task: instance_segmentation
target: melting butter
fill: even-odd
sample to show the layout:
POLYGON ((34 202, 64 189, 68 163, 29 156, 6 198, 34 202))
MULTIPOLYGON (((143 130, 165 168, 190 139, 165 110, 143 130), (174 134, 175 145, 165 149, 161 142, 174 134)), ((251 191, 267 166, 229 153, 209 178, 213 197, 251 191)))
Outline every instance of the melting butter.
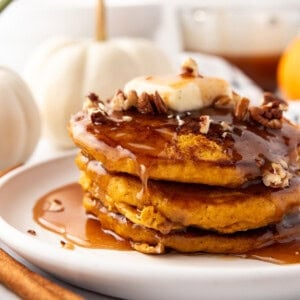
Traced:
POLYGON ((168 108, 180 112, 199 109, 210 106, 217 97, 222 96, 227 96, 232 99, 232 90, 228 82, 222 79, 211 77, 203 77, 198 75, 198 70, 197 65, 194 60, 189 60, 183 64, 183 71, 189 68, 190 70, 190 74, 185 73, 175 76, 155 76, 139 77, 132 80, 127 83, 124 88, 124 92, 127 96, 131 90, 137 91, 136 92, 139 97, 143 92, 154 95, 157 91, 168 108))

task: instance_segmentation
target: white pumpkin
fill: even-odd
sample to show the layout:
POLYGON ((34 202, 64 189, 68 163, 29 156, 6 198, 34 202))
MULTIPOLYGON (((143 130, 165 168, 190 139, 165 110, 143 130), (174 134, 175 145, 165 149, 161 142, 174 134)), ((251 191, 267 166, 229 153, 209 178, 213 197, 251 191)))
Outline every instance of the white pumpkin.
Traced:
POLYGON ((6 169, 25 162, 32 153, 38 141, 40 134, 40 120, 37 106, 28 87, 19 75, 8 69, 0 66, 0 134, 1 138, 0 151, 0 170, 6 169))
POLYGON ((39 48, 25 70, 25 76, 41 106, 42 113, 50 139, 60 148, 65 148, 73 146, 66 129, 70 116, 81 108, 84 98, 91 92, 95 92, 104 100, 112 96, 116 90, 123 87, 125 83, 134 77, 149 74, 153 75, 171 72, 171 65, 162 51, 150 41, 139 39, 126 39, 103 41, 77 41, 61 38, 48 41, 39 48))

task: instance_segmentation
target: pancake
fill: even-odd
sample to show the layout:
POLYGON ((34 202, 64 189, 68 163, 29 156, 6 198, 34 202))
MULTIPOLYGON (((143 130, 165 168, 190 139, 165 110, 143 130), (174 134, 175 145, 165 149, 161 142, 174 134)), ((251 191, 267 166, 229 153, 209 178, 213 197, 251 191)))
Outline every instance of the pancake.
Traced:
POLYGON ((284 189, 278 189, 266 188, 261 182, 239 189, 228 189, 194 184, 166 182, 149 180, 148 186, 143 188, 141 181, 137 177, 121 174, 113 174, 106 171, 99 162, 87 158, 80 153, 76 160, 77 165, 82 172, 80 183, 84 189, 93 197, 101 200, 104 206, 108 209, 123 215, 134 223, 157 230, 164 234, 168 233, 172 230, 192 226, 224 233, 229 233, 262 227, 279 221, 296 206, 300 204, 300 178, 294 178, 291 182, 290 186, 284 189))
POLYGON ((109 116, 105 116, 102 123, 94 124, 86 111, 82 111, 73 116, 70 122, 69 131, 75 143, 84 153, 101 162, 109 172, 122 172, 138 176, 159 180, 194 183, 228 187, 238 187, 249 181, 263 176, 263 171, 271 162, 287 161, 292 167, 296 162, 291 157, 297 157, 297 148, 300 143, 300 131, 298 127, 284 119, 281 130, 259 126, 251 121, 241 121, 235 118, 231 109, 209 107, 186 114, 178 115, 172 118, 168 115, 144 115, 134 110, 115 112, 109 116), (204 115, 209 116, 211 123, 208 134, 200 134, 199 129, 199 118, 204 115))
POLYGON ((268 93, 264 93, 262 105, 252 107, 249 100, 236 94, 224 80, 202 76, 198 72, 196 63, 190 59, 183 65, 182 73, 176 76, 148 76, 134 79, 128 83, 110 99, 103 101, 95 94, 90 94, 81 111, 72 117, 69 124, 70 135, 80 150, 76 163, 81 171, 80 183, 84 191, 84 209, 97 217, 103 227, 130 241, 134 249, 144 253, 163 253, 171 249, 182 252, 243 253, 267 245, 284 236, 277 235, 280 226, 284 226, 284 217, 300 204, 300 128, 282 116, 288 105, 285 101, 268 93))
MULTIPOLYGON (((133 223, 120 214, 109 212, 101 203, 98 199, 94 199, 86 193, 84 199, 84 205, 88 212, 98 217, 101 224, 102 228, 113 231, 120 236, 131 242, 131 246, 137 251, 149 254, 159 254, 164 253, 170 249, 180 252, 190 253, 199 252, 230 254, 243 254, 249 251, 271 244, 276 240, 275 236, 280 232, 280 228, 285 225, 283 223, 279 225, 226 235, 192 228, 186 228, 180 231, 174 231, 164 235, 156 231, 133 223)), ((287 238, 282 235, 280 239, 287 238)))

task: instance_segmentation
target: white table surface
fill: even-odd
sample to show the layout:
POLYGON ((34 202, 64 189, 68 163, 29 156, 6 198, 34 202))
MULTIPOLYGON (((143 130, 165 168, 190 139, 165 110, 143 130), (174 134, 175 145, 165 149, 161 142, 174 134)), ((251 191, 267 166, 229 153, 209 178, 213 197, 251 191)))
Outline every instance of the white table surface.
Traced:
MULTIPOLYGON (((35 266, 19 256, 11 250, 4 244, 0 240, 0 247, 7 252, 13 257, 31 270, 42 275, 47 278, 56 283, 70 290, 71 290, 80 295, 85 299, 98 300, 102 300, 113 299, 113 298, 84 290, 66 283, 54 277, 49 274, 44 272, 40 269, 35 266)), ((42 139, 39 144, 35 152, 31 158, 28 163, 32 163, 40 161, 62 154, 67 151, 58 150, 54 148, 48 143, 46 139, 42 139)), ((20 298, 4 287, 4 286, 0 284, 0 299, 7 300, 16 300, 20 298)))

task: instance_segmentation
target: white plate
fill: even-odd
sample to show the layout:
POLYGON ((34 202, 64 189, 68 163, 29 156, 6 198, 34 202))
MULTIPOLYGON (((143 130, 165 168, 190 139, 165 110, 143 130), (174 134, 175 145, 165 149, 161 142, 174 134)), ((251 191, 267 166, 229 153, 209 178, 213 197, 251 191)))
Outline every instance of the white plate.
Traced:
POLYGON ((173 254, 157 256, 144 255, 133 251, 122 251, 87 249, 76 247, 73 251, 60 248, 59 242, 61 237, 45 230, 38 226, 32 219, 32 209, 36 200, 42 195, 55 188, 76 181, 78 177, 78 172, 75 167, 73 154, 41 163, 33 166, 26 166, 15 171, 0 180, 0 239, 26 259, 47 271, 66 281, 82 287, 117 297, 135 299, 224 299, 300 299, 300 265, 291 265, 281 266, 258 261, 211 255, 187 255, 173 254), (37 231, 38 236, 34 237, 26 233, 29 228, 37 231))

